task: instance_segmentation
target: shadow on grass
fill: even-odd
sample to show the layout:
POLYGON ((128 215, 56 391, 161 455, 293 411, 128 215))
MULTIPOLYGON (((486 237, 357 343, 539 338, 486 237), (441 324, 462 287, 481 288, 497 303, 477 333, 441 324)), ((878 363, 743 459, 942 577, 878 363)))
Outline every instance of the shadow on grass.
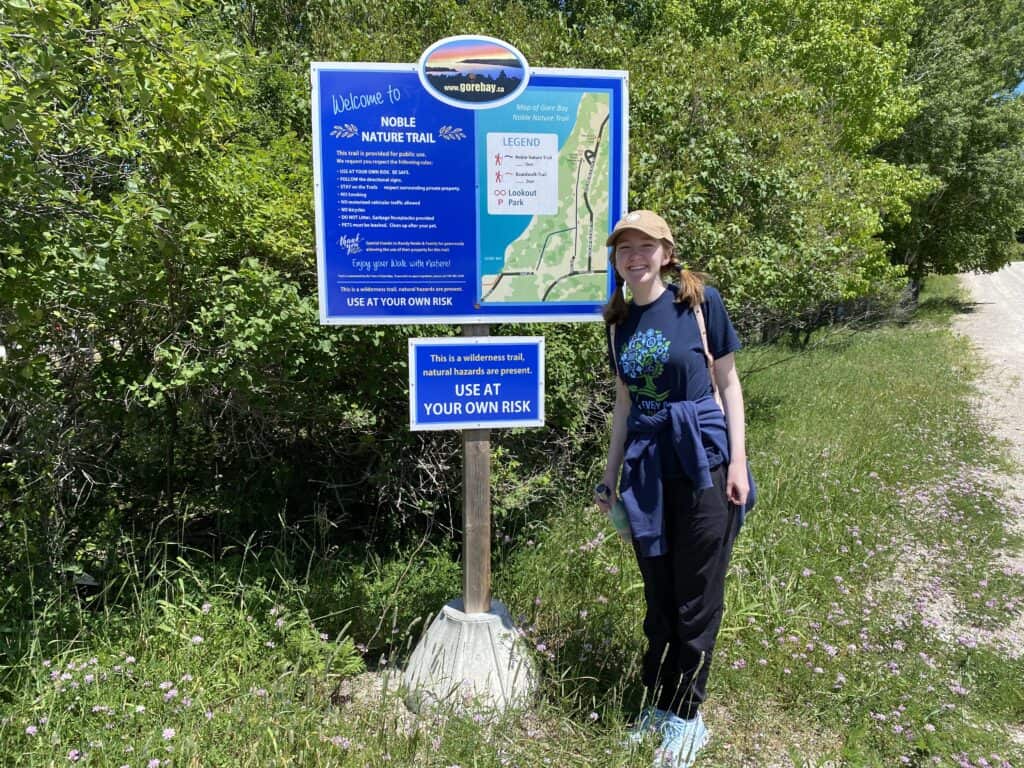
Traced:
MULTIPOLYGON (((612 643, 601 648, 597 654, 585 647, 592 638, 583 637, 583 642, 569 641, 560 649, 555 660, 536 659, 541 682, 539 694, 554 706, 569 707, 584 715, 592 711, 619 711, 625 714, 634 713, 646 704, 645 691, 640 675, 640 648, 628 644, 612 643)), ((586 636, 585 628, 580 634, 586 636)))
POLYGON ((922 318, 935 319, 946 319, 959 314, 971 314, 977 311, 978 303, 959 296, 941 295, 931 295, 920 300, 915 311, 907 316, 909 321, 922 318))
POLYGON ((758 392, 744 393, 744 400, 746 425, 749 433, 768 434, 773 426, 784 403, 782 398, 774 394, 758 392))

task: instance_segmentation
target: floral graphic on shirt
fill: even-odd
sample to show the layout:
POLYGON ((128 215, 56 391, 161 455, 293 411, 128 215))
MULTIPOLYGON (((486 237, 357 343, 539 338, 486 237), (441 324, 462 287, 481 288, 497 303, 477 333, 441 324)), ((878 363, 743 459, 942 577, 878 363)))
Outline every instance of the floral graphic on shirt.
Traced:
POLYGON ((630 391, 638 395, 647 396, 661 403, 668 395, 670 390, 659 393, 655 390, 654 381, 664 371, 664 364, 668 361, 670 342, 657 329, 647 329, 632 336, 621 353, 620 364, 626 375, 632 379, 643 379, 643 386, 629 385, 630 391))

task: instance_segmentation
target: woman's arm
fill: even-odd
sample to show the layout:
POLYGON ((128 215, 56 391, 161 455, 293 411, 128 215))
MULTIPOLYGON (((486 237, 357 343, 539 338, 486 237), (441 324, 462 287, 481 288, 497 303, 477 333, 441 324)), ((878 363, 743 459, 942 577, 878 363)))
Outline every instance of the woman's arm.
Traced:
POLYGON ((631 406, 629 393, 626 386, 620 378, 615 376, 616 396, 613 412, 612 432, 609 444, 607 460, 602 480, 611 490, 611 496, 605 500, 595 497, 595 501, 605 512, 609 512, 611 505, 617 497, 618 479, 624 455, 624 446, 627 429, 627 422, 631 406))
POLYGON ((730 460, 727 477, 727 495, 730 502, 741 506, 746 502, 749 489, 746 460, 744 407, 742 390, 735 366, 734 354, 730 353, 715 360, 714 367, 715 382, 721 396, 727 423, 730 452, 730 460))

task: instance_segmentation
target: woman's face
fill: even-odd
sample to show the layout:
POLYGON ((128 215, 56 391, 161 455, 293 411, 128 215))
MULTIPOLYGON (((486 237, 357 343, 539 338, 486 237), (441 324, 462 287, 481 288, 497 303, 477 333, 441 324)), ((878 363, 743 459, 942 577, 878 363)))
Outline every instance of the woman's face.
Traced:
POLYGON ((615 240, 615 269, 632 291, 649 289, 661 282, 661 269, 669 263, 670 255, 662 241, 636 230, 626 230, 615 240))

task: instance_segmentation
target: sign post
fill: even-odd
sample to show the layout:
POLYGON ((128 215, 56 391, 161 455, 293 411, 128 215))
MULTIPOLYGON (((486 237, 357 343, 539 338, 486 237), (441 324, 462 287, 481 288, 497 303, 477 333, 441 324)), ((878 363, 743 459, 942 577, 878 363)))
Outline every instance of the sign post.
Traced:
POLYGON ((476 702, 496 708, 525 704, 536 683, 530 656, 521 650, 508 610, 491 595, 490 544, 490 429, 543 426, 543 339, 488 336, 490 323, 598 321, 615 284, 605 239, 626 207, 628 112, 626 71, 530 68, 521 52, 502 40, 481 36, 456 36, 430 45, 417 64, 316 62, 311 65, 315 210, 320 321, 324 324, 461 324, 462 338, 410 339, 410 426, 412 430, 457 429, 462 430, 464 559, 462 598, 444 606, 415 649, 406 668, 407 702, 414 710, 431 701, 476 702))
MULTIPOLYGON (((484 613, 491 609, 490 512, 490 430, 485 428, 463 430, 462 437, 464 462, 463 467, 464 489, 463 500, 464 550, 463 588, 464 604, 466 613, 484 613)), ((489 329, 486 325, 465 325, 462 334, 468 337, 486 337, 489 329)))
POLYGON ((470 687, 461 693, 492 707, 524 703, 535 684, 535 675, 529 655, 521 648, 507 608, 491 596, 490 549, 490 428, 541 426, 544 421, 544 339, 540 337, 488 337, 488 326, 464 325, 462 338, 409 339, 410 423, 412 430, 461 430, 463 449, 463 598, 446 604, 412 653, 404 676, 410 691, 407 701, 412 709, 420 709, 425 701, 448 700, 467 679, 470 687))

